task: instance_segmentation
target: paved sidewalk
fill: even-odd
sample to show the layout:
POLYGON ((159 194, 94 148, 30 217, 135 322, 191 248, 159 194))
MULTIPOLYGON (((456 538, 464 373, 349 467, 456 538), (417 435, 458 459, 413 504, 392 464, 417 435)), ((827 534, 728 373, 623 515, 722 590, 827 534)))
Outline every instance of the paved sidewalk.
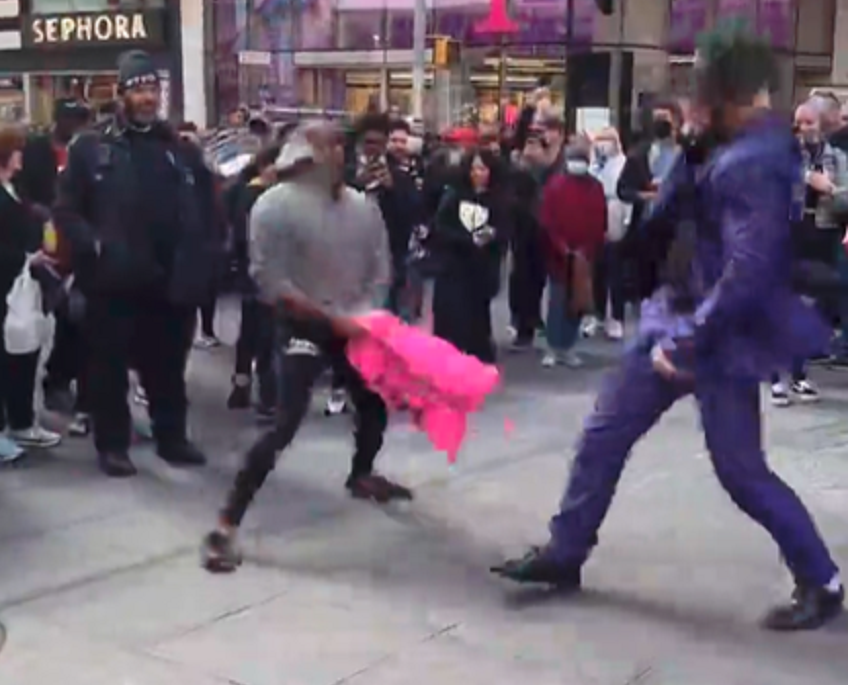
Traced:
MULTIPOLYGON (((232 349, 195 353, 191 370, 193 431, 213 462, 205 471, 177 471, 156 460, 148 446, 136 449, 141 476, 125 482, 107 480, 95 471, 89 446, 73 442, 0 473, 0 617, 8 629, 8 640, 0 655, 0 683, 14 685, 514 685, 841 685, 846 683, 848 620, 816 635, 778 636, 759 632, 755 620, 775 600, 785 598, 789 584, 769 539, 735 510, 711 474, 691 403, 681 403, 636 450, 587 576, 584 596, 566 601, 538 592, 519 591, 488 575, 489 564, 545 537, 546 522, 558 500, 581 419, 590 407, 599 372, 595 363, 583 371, 542 371, 529 356, 508 360, 506 389, 474 423, 472 435, 455 473, 400 421, 392 427, 381 467, 416 487, 415 503, 383 509, 347 499, 342 487, 350 449, 348 420, 320 416, 319 396, 308 424, 261 494, 246 523, 247 564, 234 576, 212 577, 197 567, 197 543, 214 518, 245 447, 257 433, 248 418, 224 410, 232 349), (505 418, 516 425, 507 436, 505 418)), ((808 500, 842 564, 848 566, 848 375, 829 374, 822 404, 768 411, 768 446, 774 466, 808 500)), ((595 362, 615 356, 612 345, 593 343, 595 362)))

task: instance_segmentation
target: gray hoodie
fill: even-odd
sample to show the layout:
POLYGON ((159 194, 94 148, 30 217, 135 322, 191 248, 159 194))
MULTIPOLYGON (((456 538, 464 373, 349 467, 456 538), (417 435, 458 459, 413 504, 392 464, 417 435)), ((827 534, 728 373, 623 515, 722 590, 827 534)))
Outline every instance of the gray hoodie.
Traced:
POLYGON ((338 201, 331 198, 326 187, 315 182, 308 174, 268 189, 256 202, 251 212, 249 225, 251 273, 258 286, 261 298, 269 304, 278 304, 282 296, 302 296, 332 316, 350 316, 365 313, 382 305, 377 300, 390 275, 387 233, 379 208, 374 201, 356 190, 345 187, 338 201))

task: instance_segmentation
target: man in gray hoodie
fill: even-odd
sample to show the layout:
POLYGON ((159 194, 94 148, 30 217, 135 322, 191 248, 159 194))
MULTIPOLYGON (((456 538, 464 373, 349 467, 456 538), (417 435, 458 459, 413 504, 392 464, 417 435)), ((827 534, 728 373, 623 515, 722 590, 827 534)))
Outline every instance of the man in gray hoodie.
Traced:
POLYGON ((260 297, 279 311, 281 338, 277 424, 250 448, 216 527, 203 541, 203 565, 212 572, 234 571, 242 560, 235 544, 235 533, 252 499, 276 464, 277 455, 291 443, 311 403, 311 389, 321 373, 330 366, 343 379, 355 410, 355 450, 346 487, 353 497, 382 503, 397 499, 412 499, 411 491, 373 472, 373 462, 382 446, 387 420, 387 409, 380 396, 370 390, 345 358, 346 341, 363 333, 354 318, 374 309, 391 276, 386 232, 378 206, 369 198, 343 184, 343 139, 340 130, 324 121, 301 125, 290 137, 276 162, 283 182, 265 192, 255 204, 250 217, 251 274, 259 287, 260 297))

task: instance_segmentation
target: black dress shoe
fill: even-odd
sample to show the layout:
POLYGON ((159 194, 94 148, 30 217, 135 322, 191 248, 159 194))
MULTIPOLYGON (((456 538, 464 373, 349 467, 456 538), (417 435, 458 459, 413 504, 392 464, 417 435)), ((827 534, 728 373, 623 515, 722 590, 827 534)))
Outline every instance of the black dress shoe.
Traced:
POLYGON ((393 501, 413 501, 414 495, 411 490, 376 473, 372 473, 359 476, 350 476, 345 485, 352 497, 358 499, 370 500, 380 504, 384 504, 393 501))
POLYGON ((234 384, 227 401, 227 405, 228 409, 235 410, 247 409, 251 407, 252 390, 250 385, 238 385, 234 384))
POLYGON ((104 452, 98 454, 98 463, 99 467, 103 473, 110 477, 119 478, 131 477, 137 475, 137 470, 127 453, 123 452, 104 452))
POLYGON ((562 590, 579 590, 581 586, 581 566, 574 564, 567 564, 560 561, 555 558, 549 546, 532 548, 526 555, 520 558, 508 560, 500 565, 492 567, 490 572, 518 583, 531 583, 552 585, 562 590))
POLYGON ((168 463, 174 466, 201 466, 207 464, 207 458, 198 448, 188 441, 174 443, 160 446, 157 451, 158 456, 168 463))
POLYGON ((794 591, 791 604, 773 608, 763 620, 763 627, 770 630, 786 632, 790 631, 813 630, 821 627, 839 615, 843 609, 845 595, 843 587, 835 592, 820 588, 813 588, 800 586, 794 591))

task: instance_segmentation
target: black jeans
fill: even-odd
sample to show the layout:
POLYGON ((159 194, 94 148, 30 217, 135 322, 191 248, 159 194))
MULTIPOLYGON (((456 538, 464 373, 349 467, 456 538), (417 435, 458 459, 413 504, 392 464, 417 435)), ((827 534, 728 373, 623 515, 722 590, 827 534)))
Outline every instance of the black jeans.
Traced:
POLYGON ((593 294, 597 318, 602 320, 606 318, 608 309, 612 320, 624 322, 625 310, 624 261, 621 255, 621 250, 617 244, 608 243, 594 263, 593 276, 593 294))
POLYGON ((82 325, 78 322, 72 321, 66 312, 60 310, 56 315, 56 328, 52 351, 45 368, 46 373, 43 383, 45 393, 54 390, 68 390, 72 382, 76 381, 75 411, 85 413, 89 410, 87 374, 83 372, 86 367, 86 349, 82 325))
POLYGON ((511 322, 517 333, 517 338, 523 341, 532 340, 542 322, 541 309, 541 302, 547 275, 541 243, 537 228, 531 222, 519 227, 525 231, 513 237, 511 248, 512 252, 512 268, 509 276, 508 293, 511 322))
POLYGON ((354 440, 355 444, 351 473, 352 478, 370 474, 377 455, 382 446, 387 422, 387 411, 383 400, 365 386, 360 376, 350 365, 344 353, 344 341, 335 337, 320 325, 305 324, 294 322, 285 326, 289 338, 280 352, 283 357, 280 364, 278 405, 276 426, 261 437, 247 452, 244 463, 237 476, 221 518, 232 526, 239 526, 249 505, 275 466, 279 454, 291 443, 299 428, 311 403, 312 389, 316 380, 327 367, 331 366, 337 377, 343 380, 355 410, 354 440))
POLYGON ((135 368, 148 398, 154 438, 159 447, 185 442, 187 405, 185 377, 185 367, 195 323, 195 308, 178 307, 159 299, 151 300, 93 297, 87 301, 85 329, 87 347, 89 354, 87 369, 95 446, 98 452, 126 452, 130 447, 132 431, 131 416, 127 401, 129 368, 135 368))
POLYGON ((34 425, 34 393, 39 355, 38 352, 22 355, 10 355, 6 353, 0 336, 0 430, 4 430, 8 427, 12 430, 26 430, 34 425))
POLYGON ((252 297, 246 297, 242 299, 239 337, 236 346, 235 374, 252 377, 253 365, 255 360, 258 380, 260 401, 263 406, 274 406, 276 402, 276 380, 274 372, 274 351, 275 325, 273 308, 252 297))
POLYGON ((201 332, 203 336, 213 338, 215 337, 215 331, 214 326, 217 303, 217 291, 211 291, 209 297, 209 299, 202 305, 199 308, 201 324, 201 332))

